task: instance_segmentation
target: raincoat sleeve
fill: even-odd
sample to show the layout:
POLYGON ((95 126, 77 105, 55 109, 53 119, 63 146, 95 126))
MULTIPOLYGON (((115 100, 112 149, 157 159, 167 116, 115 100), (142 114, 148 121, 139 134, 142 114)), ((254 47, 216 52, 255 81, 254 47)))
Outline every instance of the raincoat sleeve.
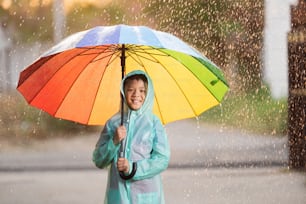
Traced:
POLYGON ((113 160, 116 156, 118 152, 120 145, 115 145, 113 142, 113 137, 115 133, 114 128, 111 127, 109 123, 107 123, 102 132, 98 141, 96 145, 96 147, 93 153, 93 161, 98 168, 104 168, 108 166, 113 160))
POLYGON ((167 168, 170 158, 170 150, 168 141, 167 136, 165 132, 165 130, 161 123, 159 119, 155 117, 154 120, 154 128, 153 132, 154 136, 153 142, 153 146, 150 158, 141 160, 137 162, 137 170, 135 176, 132 178, 135 180, 140 180, 150 178, 158 174, 159 174, 167 168))

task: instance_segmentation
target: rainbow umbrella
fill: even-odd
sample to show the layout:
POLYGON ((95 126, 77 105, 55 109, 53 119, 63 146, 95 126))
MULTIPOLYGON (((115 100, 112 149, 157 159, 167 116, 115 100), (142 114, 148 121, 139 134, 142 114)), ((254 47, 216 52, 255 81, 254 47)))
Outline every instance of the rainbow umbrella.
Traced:
POLYGON ((115 25, 117 26, 101 26, 73 34, 62 41, 46 52, 35 62, 21 72, 17 89, 22 94, 29 104, 43 110, 55 117, 90 125, 102 125, 114 114, 120 110, 120 84, 122 77, 122 73, 128 73, 134 70, 143 70, 153 79, 155 94, 154 112, 164 124, 177 120, 198 116, 206 110, 219 104, 228 90, 228 86, 220 69, 207 58, 178 38, 168 33, 154 30, 144 26, 115 25))

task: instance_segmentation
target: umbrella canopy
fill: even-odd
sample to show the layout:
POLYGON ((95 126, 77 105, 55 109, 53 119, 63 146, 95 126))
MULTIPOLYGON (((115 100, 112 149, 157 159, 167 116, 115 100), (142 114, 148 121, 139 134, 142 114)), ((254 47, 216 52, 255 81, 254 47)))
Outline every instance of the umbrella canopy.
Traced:
POLYGON ((207 58, 178 38, 168 33, 154 30, 144 26, 115 25, 117 26, 100 26, 71 35, 43 54, 38 60, 21 72, 17 89, 31 105, 43 110, 55 117, 75 121, 83 124, 96 125, 103 125, 114 114, 120 110, 120 84, 122 76, 121 64, 126 67, 125 72, 128 73, 134 70, 143 70, 153 79, 155 94, 154 112, 164 124, 177 120, 198 116, 206 110, 219 104, 227 91, 228 86, 220 69, 207 58))

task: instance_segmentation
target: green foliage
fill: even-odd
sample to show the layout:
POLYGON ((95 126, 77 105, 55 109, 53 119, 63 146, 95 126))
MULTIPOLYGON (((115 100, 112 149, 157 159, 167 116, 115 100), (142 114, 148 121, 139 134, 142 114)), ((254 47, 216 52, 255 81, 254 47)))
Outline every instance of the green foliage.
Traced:
POLYGON ((257 90, 261 85, 261 58, 263 35, 263 21, 264 1, 244 0, 245 1, 223 0, 216 1, 204 0, 193 0, 189 1, 177 0, 144 0, 146 7, 145 12, 154 19, 159 29, 170 32, 185 40, 195 47, 202 51, 206 56, 222 68, 227 76, 229 82, 237 80, 232 77, 232 72, 239 77, 240 82, 234 88, 241 91, 257 90), (232 66, 235 66, 235 70, 230 70, 232 66))
POLYGON ((43 41, 52 39, 53 32, 52 21, 52 13, 51 4, 43 5, 36 7, 29 7, 29 2, 24 0, 16 0, 8 10, 0 10, 1 20, 2 24, 9 29, 12 29, 12 33, 10 33, 10 37, 17 41, 22 41, 23 43, 27 43, 34 42, 38 39, 43 41))
POLYGON ((212 108, 214 109, 209 110, 202 114, 201 119, 203 121, 211 123, 215 123, 240 129, 243 129, 252 132, 261 134, 274 135, 285 135, 287 132, 287 99, 276 100, 271 97, 269 90, 265 87, 262 88, 252 93, 244 94, 233 94, 229 93, 228 97, 222 102, 222 105, 212 108))
POLYGON ((123 19, 124 13, 120 7, 116 5, 111 4, 105 8, 100 8, 90 4, 85 4, 87 5, 75 5, 73 9, 68 13, 66 18, 67 20, 67 34, 75 33, 76 32, 82 30, 88 29, 96 26, 107 25, 111 25, 121 23, 121 19, 123 19))
POLYGON ((50 137, 79 135, 87 132, 96 131, 101 128, 94 126, 87 126, 64 120, 54 118, 48 114, 33 107, 27 104, 23 98, 19 95, 0 95, 0 104, 2 108, 0 112, 0 137, 3 138, 15 140, 25 140, 30 138, 39 139, 44 139, 50 137))

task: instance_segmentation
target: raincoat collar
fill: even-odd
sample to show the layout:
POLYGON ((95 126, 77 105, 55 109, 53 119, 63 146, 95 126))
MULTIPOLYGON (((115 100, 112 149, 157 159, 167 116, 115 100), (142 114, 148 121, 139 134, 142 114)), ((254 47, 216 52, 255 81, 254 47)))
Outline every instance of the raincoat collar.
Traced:
POLYGON ((125 104, 125 110, 129 110, 128 111, 129 114, 134 113, 137 115, 141 115, 142 114, 151 112, 152 114, 153 107, 154 95, 154 91, 152 81, 148 75, 143 71, 139 70, 135 70, 127 74, 123 79, 121 83, 121 93, 123 96, 125 104), (132 110, 127 106, 126 99, 124 91, 124 82, 127 78, 137 74, 141 74, 145 76, 147 79, 148 83, 147 94, 144 102, 141 108, 135 111, 136 110, 132 110))

